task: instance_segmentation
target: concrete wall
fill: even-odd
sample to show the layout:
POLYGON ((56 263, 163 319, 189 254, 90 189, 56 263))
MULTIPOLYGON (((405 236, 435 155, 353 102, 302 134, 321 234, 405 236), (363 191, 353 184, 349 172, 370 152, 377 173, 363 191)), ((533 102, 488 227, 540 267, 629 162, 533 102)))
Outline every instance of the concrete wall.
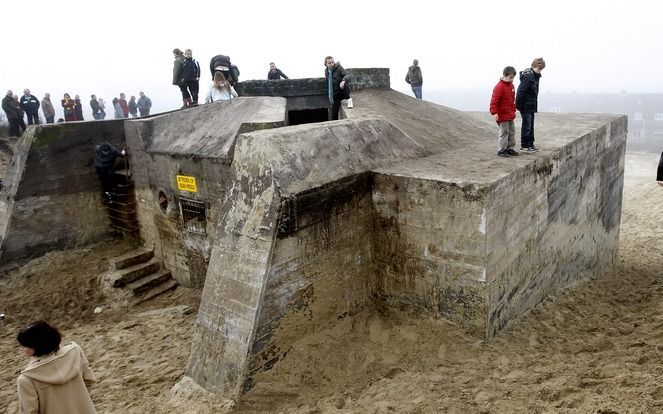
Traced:
POLYGON ((0 228, 2 240, 2 256, 0 260, 4 265, 11 261, 20 262, 54 249, 81 246, 114 235, 101 198, 101 189, 93 163, 95 145, 107 141, 121 149, 125 144, 123 121, 105 121, 65 123, 30 127, 17 143, 17 147, 4 179, 5 188, 0 203, 0 228))
POLYGON ((370 194, 372 176, 368 174, 359 174, 298 195, 282 202, 278 238, 275 244, 251 348, 249 368, 243 390, 249 389, 257 372, 269 369, 290 350, 292 343, 316 331, 331 327, 340 319, 356 314, 372 303, 376 281, 372 255, 374 249, 370 233, 374 217, 370 194))
POLYGON ((617 256, 622 198, 624 161, 626 137, 626 117, 619 117, 602 127, 554 151, 551 156, 538 158, 535 162, 499 181, 490 194, 486 212, 487 244, 487 335, 491 336, 524 314, 550 295, 589 277, 599 275, 614 265, 617 256))
POLYGON ((486 190, 471 185, 461 186, 444 182, 378 174, 374 179, 372 194, 373 203, 376 213, 373 237, 376 248, 374 258, 378 281, 377 295, 384 306, 424 309, 474 331, 484 332, 485 326, 485 216, 486 190))
POLYGON ((126 126, 127 141, 130 148, 132 168, 136 191, 138 219, 142 238, 146 246, 152 247, 180 285, 202 289, 210 258, 213 239, 223 206, 229 184, 229 172, 237 135, 242 132, 285 126, 285 98, 240 98, 229 102, 221 102, 146 119, 127 121, 126 126), (183 222, 180 202, 182 198, 202 202, 207 208, 207 234, 187 231, 183 222), (192 176, 196 178, 197 192, 178 190, 176 175, 192 176), (168 200, 168 206, 165 212, 159 205, 158 194, 164 192, 168 200))

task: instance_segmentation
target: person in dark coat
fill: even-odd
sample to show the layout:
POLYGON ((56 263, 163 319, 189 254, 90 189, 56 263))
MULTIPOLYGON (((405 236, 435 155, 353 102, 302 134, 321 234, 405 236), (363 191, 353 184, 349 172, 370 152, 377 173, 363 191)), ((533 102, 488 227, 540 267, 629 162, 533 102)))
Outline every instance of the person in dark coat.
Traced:
POLYGON ((28 121, 28 125, 39 124, 39 119, 38 110, 40 106, 40 102, 35 96, 30 94, 30 89, 24 89, 24 95, 21 97, 20 102, 21 109, 24 111, 27 116, 28 121))
POLYGON ((415 98, 421 100, 422 98, 422 90, 423 78, 422 74, 421 69, 418 64, 419 63, 417 59, 413 59, 413 65, 409 67, 406 76, 405 81, 410 85, 414 95, 415 95, 415 98))
POLYGON ((276 68, 275 62, 271 62, 270 65, 270 69, 268 73, 267 79, 270 80, 278 80, 282 78, 285 79, 289 79, 280 69, 276 68))
POLYGON ((95 147, 95 158, 94 163, 97 174, 101 182, 103 194, 106 198, 110 199, 115 190, 116 183, 115 180, 115 162, 118 157, 127 155, 125 149, 119 151, 107 142, 105 142, 95 147))
POLYGON ((516 97, 516 109, 521 112, 522 121, 521 134, 521 151, 531 153, 538 151, 534 144, 534 115, 538 109, 538 102, 539 80, 541 76, 541 72, 545 67, 545 61, 540 57, 533 60, 531 67, 520 72, 520 83, 517 90, 516 97))
POLYGON ((325 76, 327 83, 328 96, 331 107, 332 114, 332 120, 338 120, 338 116, 340 108, 341 102, 344 98, 348 100, 348 108, 352 107, 348 84, 350 79, 350 76, 344 68, 338 63, 337 64, 332 56, 327 56, 324 61, 326 69, 325 70, 325 76))
POLYGON ((8 90, 6 96, 2 100, 2 108, 6 115, 9 123, 9 137, 18 137, 21 135, 19 131, 19 121, 20 111, 16 107, 14 101, 13 95, 13 91, 8 90))
POLYGON ((84 120, 82 108, 82 103, 79 95, 75 95, 74 102, 75 104, 74 108, 76 119, 77 121, 81 121, 84 120))
POLYGON ((26 128, 26 125, 24 121, 24 110, 22 109, 18 95, 14 94, 13 96, 14 106, 17 109, 18 113, 18 119, 17 119, 19 135, 22 135, 24 131, 25 133, 26 128))
POLYGON ((96 120, 104 119, 102 117, 102 111, 99 103, 96 97, 96 95, 91 95, 90 105, 92 112, 93 118, 96 120))
POLYGON ((663 154, 662 152, 659 162, 657 172, 657 178, 656 178, 658 185, 662 186, 663 188, 663 154))
POLYGON ((128 104, 129 113, 131 117, 136 118, 138 115, 138 110, 135 96, 131 96, 129 101, 128 104))
POLYGON ((197 61, 192 58, 192 53, 191 49, 185 49, 185 59, 182 68, 182 79, 181 84, 185 86, 183 90, 184 106, 194 106, 198 105, 199 82, 200 74, 200 67, 197 61))
POLYGON ((232 64, 229 56, 223 55, 215 55, 210 61, 210 70, 213 81, 214 79, 214 75, 216 71, 220 71, 224 76, 225 79, 229 82, 231 86, 235 86, 237 84, 240 72, 237 66, 232 64))
POLYGON ((187 107, 187 101, 185 101, 188 94, 186 86, 181 84, 182 80, 182 73, 183 65, 185 58, 184 54, 178 47, 173 50, 174 59, 173 72, 173 79, 172 84, 178 87, 182 94, 183 104, 182 108, 187 107))

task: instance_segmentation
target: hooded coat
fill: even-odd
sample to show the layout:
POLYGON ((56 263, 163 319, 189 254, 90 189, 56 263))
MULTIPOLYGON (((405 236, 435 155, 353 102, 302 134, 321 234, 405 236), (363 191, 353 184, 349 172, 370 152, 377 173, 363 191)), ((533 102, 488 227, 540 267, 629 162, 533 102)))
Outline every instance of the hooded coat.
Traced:
POLYGON ((516 97, 516 108, 522 113, 536 113, 538 109, 538 98, 540 73, 536 73, 532 68, 528 68, 520 72, 520 83, 517 90, 516 97))
POLYGON ((97 381, 81 348, 74 341, 68 345, 62 347, 55 353, 45 356, 32 358, 26 368, 22 371, 18 378, 19 412, 23 414, 97 414, 86 387, 86 383, 97 381))

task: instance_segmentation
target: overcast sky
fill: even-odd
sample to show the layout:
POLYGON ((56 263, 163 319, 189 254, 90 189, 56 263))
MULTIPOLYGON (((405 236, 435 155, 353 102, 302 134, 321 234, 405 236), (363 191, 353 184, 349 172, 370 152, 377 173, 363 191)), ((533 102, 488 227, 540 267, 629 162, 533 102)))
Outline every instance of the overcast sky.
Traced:
POLYGON ((151 97, 156 111, 174 109, 182 103, 178 88, 172 85, 172 48, 190 48, 203 69, 201 95, 206 93, 210 76, 207 66, 213 54, 228 54, 241 70, 240 80, 265 78, 271 60, 291 78, 322 77, 324 56, 331 54, 346 67, 390 67, 392 89, 410 92, 403 79, 413 58, 418 58, 424 77, 424 94, 433 91, 492 89, 506 64, 521 70, 528 67, 534 57, 543 56, 547 63, 541 83, 541 92, 663 92, 663 2, 653 0, 607 1, 588 0, 524 1, 475 0, 434 1, 348 0, 323 1, 301 0, 257 1, 253 0, 169 2, 143 0, 102 2, 86 0, 53 1, 35 0, 28 2, 2 1, 4 56, 0 65, 0 88, 21 94, 26 86, 39 98, 49 91, 57 108, 63 93, 79 94, 86 103, 93 92, 109 102, 121 92, 137 96, 141 90, 151 97))

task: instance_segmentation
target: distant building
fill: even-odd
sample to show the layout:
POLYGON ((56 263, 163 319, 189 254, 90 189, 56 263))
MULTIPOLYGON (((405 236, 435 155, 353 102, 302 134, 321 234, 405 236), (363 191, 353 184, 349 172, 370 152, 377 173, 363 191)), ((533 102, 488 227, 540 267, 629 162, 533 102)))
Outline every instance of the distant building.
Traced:
POLYGON ((639 93, 631 94, 625 92, 621 93, 605 93, 591 94, 569 93, 564 94, 552 93, 547 93, 540 95, 539 112, 559 112, 563 113, 576 112, 599 113, 619 113, 628 115, 628 127, 627 144, 630 149, 651 150, 660 151, 663 146, 663 93, 639 93))

